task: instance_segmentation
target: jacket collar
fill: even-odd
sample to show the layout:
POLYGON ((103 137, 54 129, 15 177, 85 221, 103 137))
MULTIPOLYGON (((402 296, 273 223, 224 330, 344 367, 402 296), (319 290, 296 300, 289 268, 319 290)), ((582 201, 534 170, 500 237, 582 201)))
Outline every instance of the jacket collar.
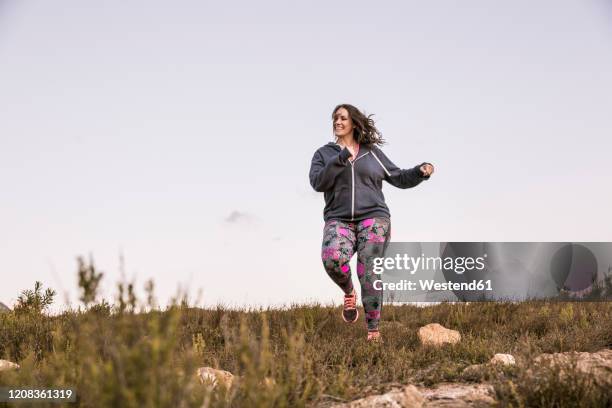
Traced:
MULTIPOLYGON (((359 151, 356 159, 359 158, 364 155, 371 151, 371 147, 360 143, 359 147, 359 151)), ((336 143, 334 142, 330 142, 326 145, 335 149, 333 150, 341 151, 342 147, 336 143)))

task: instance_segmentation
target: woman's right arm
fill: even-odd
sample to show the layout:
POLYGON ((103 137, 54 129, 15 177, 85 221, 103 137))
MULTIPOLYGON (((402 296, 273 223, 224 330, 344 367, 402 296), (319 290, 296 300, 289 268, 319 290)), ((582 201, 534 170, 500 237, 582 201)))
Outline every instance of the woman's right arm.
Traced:
POLYGON ((326 164, 320 151, 315 152, 311 162, 311 166, 309 176, 311 184, 315 191, 320 192, 328 191, 332 189, 336 178, 346 166, 351 155, 350 151, 345 147, 337 156, 333 157, 326 164))

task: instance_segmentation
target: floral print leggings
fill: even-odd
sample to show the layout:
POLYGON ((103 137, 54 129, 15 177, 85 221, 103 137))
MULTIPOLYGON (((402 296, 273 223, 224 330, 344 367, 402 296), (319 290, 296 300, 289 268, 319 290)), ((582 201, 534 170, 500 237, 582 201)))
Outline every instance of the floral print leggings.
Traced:
POLYGON ((332 279, 347 295, 353 291, 349 261, 357 251, 357 274, 361 288, 361 295, 366 317, 367 330, 378 330, 383 297, 382 289, 376 290, 373 285, 374 281, 381 279, 380 275, 374 275, 371 264, 373 257, 382 257, 390 239, 390 220, 385 218, 369 218, 357 222, 351 223, 334 220, 327 221, 324 227, 322 249, 322 259, 325 270, 332 279))

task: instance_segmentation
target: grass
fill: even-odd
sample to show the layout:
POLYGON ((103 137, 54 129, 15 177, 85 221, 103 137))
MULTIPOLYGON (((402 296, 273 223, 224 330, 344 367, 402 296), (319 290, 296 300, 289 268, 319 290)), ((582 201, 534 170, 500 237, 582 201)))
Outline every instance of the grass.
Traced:
MULTIPOLYGON (((81 407, 201 406, 204 400, 211 406, 271 406, 288 407, 314 405, 328 401, 351 400, 409 382, 431 385, 446 381, 459 381, 462 369, 468 365, 487 362, 495 353, 510 353, 523 363, 543 352, 592 351, 612 347, 612 303, 525 302, 520 304, 504 303, 442 304, 429 307, 385 306, 381 328, 385 341, 382 345, 367 344, 364 322, 349 326, 340 320, 340 309, 317 305, 295 306, 285 310, 228 310, 222 307, 203 309, 177 303, 167 309, 142 312, 120 310, 105 304, 52 316, 41 313, 13 312, 0 314, 0 357, 22 364, 20 370, 0 373, 0 384, 7 386, 76 387, 81 407), (463 337, 459 344, 435 349, 421 347, 416 336, 418 327, 433 322, 460 331, 463 337), (236 386, 229 390, 221 388, 211 392, 196 381, 194 374, 199 366, 210 366, 227 370, 239 376, 236 386)), ((535 387, 520 368, 505 372, 493 379, 499 399, 505 406, 563 406, 565 402, 601 402, 605 396, 589 379, 576 376, 570 380, 557 378, 552 374, 535 387)))

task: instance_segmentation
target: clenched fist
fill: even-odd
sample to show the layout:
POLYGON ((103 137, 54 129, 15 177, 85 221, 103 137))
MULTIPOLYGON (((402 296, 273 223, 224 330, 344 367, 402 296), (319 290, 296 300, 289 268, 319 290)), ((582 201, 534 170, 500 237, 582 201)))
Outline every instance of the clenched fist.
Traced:
POLYGON ((429 163, 426 163, 420 166, 420 171, 421 171, 423 176, 426 177, 430 176, 434 171, 434 167, 433 165, 429 163))

